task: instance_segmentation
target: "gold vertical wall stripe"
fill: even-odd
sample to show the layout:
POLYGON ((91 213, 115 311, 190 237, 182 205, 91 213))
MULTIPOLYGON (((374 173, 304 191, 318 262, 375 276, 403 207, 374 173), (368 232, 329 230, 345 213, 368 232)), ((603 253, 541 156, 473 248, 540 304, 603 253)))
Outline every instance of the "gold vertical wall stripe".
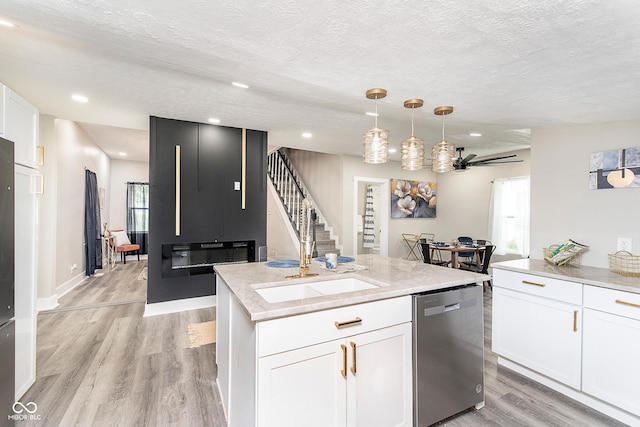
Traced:
POLYGON ((241 204, 241 209, 246 209, 246 128, 242 128, 242 161, 241 194, 242 201, 241 204))
POLYGON ((181 203, 180 196, 181 192, 180 185, 180 177, 181 173, 180 168, 181 161, 180 160, 180 145, 176 145, 175 150, 175 187, 175 204, 176 202, 175 211, 175 235, 180 237, 180 207, 181 203))

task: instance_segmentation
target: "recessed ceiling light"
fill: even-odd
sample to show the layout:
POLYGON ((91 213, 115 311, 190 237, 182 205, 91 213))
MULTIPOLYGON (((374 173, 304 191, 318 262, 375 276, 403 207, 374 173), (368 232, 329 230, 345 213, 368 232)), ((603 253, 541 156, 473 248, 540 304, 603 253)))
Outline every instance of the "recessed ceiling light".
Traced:
POLYGON ((0 25, 3 26, 9 27, 11 28, 15 28, 16 26, 16 25, 8 21, 2 20, 0 18, 0 25))
POLYGON ((119 152, 118 154, 121 156, 125 156, 128 154, 125 152, 119 152))
POLYGON ((209 122, 214 124, 218 124, 220 123, 220 119, 214 118, 209 118, 208 120, 209 122))
POLYGON ((388 151, 390 153, 396 153, 397 151, 397 149, 393 148, 389 148, 388 151))
POLYGON ((232 82, 232 86, 233 85, 240 88, 247 89, 249 88, 249 86, 243 83, 236 82, 232 82))
POLYGON ((309 132, 306 132, 302 133, 302 136, 305 138, 311 138, 312 136, 313 135, 309 132))
POLYGON ((368 116, 377 117, 378 115, 377 113, 373 112, 366 112, 367 117, 368 116))
POLYGON ((86 96, 78 94, 75 94, 70 97, 75 101, 83 103, 87 103, 88 102, 88 98, 86 96))
POLYGON ((483 135, 480 133, 471 133, 468 135, 475 137, 479 137, 483 135))

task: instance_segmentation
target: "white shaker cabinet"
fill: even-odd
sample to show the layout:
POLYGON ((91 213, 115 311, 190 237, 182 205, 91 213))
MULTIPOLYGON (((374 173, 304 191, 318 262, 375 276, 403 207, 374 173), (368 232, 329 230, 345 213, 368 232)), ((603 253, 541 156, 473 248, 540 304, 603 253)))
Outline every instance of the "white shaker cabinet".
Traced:
POLYGON ((260 321, 251 321, 246 312, 222 279, 217 276, 217 346, 218 384, 228 424, 232 426, 407 426, 412 426, 412 369, 411 296, 406 296, 260 321))
POLYGON ((15 163, 30 167, 36 167, 41 160, 42 153, 37 152, 38 140, 39 112, 37 108, 32 105, 26 100, 6 86, 1 84, 0 90, 2 97, 0 111, 0 136, 5 138, 14 142, 14 151, 15 163))
POLYGON ((493 326, 492 349, 495 353, 576 389, 581 389, 581 369, 580 362, 582 347, 582 284, 503 270, 495 269, 493 279, 493 326))
POLYGON ((411 422, 411 322, 401 324, 308 347, 297 349, 258 359, 258 419, 261 426, 410 426, 411 422))
POLYGON ((583 388, 584 392, 640 416, 640 369, 638 361, 640 357, 640 294, 631 293, 585 285, 584 302, 585 310, 584 319, 583 388))

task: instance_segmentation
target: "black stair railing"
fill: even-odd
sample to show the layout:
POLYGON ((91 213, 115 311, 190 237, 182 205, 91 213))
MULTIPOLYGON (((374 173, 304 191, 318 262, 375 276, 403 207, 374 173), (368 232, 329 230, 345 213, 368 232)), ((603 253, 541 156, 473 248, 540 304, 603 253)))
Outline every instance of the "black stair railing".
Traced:
MULTIPOLYGON (((300 236, 300 210, 302 206, 302 202, 306 196, 306 192, 301 186, 298 179, 294 173, 286 156, 280 149, 271 153, 268 158, 267 168, 268 174, 276 190, 288 216, 290 222, 299 238, 300 236)), ((315 241, 315 227, 317 216, 314 208, 311 215, 313 235, 313 240, 315 241)), ((315 248, 313 256, 317 256, 317 251, 315 248)))

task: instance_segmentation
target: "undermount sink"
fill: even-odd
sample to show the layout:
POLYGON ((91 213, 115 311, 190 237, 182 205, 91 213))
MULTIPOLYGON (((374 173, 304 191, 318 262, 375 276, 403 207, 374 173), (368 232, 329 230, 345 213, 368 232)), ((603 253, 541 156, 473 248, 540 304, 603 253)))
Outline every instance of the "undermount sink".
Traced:
POLYGON ((269 303, 275 303, 323 296, 377 288, 379 286, 354 278, 343 278, 345 279, 329 280, 300 284, 275 286, 256 290, 259 295, 269 303))

